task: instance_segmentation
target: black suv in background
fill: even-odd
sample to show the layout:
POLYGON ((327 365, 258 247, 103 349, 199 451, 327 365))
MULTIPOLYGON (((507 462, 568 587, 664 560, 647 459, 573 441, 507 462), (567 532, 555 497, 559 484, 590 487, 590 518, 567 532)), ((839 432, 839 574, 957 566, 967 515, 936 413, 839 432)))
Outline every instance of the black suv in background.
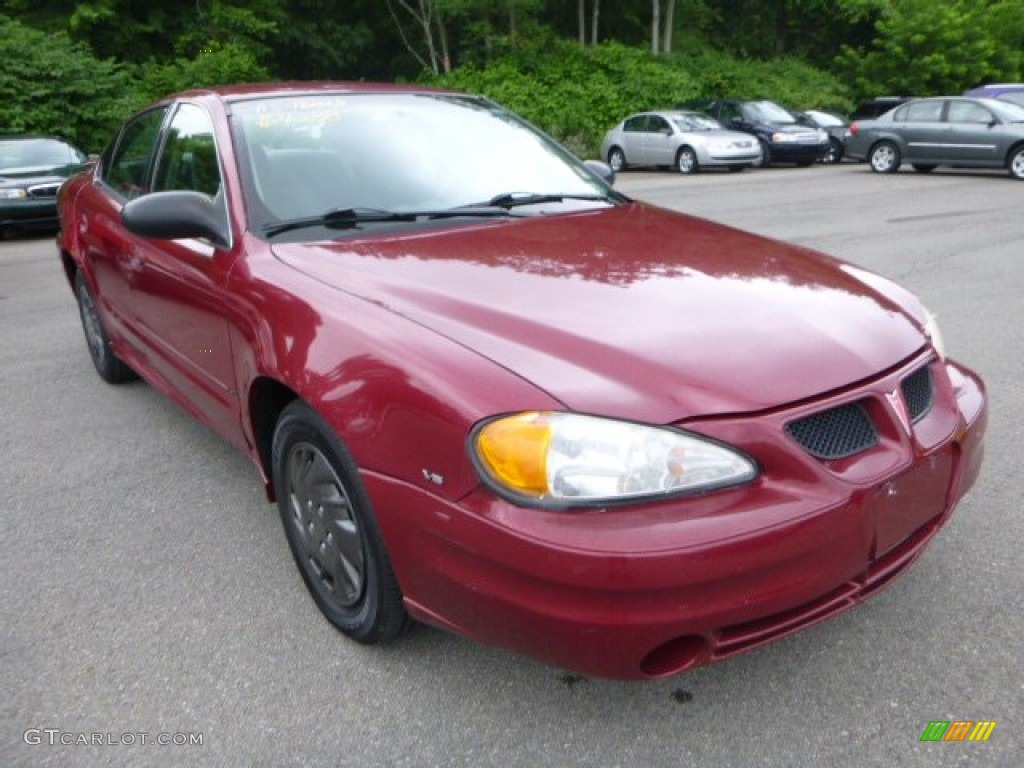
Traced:
POLYGON ((858 120, 867 120, 876 118, 896 107, 910 100, 912 97, 898 96, 887 96, 885 97, 880 97, 864 102, 860 103, 851 115, 851 122, 858 120))
POLYGON ((828 134, 821 130, 800 125, 791 113, 772 101, 758 100, 721 99, 717 100, 690 102, 680 107, 699 110, 719 120, 726 128, 751 134, 759 140, 762 150, 762 166, 767 166, 774 162, 794 163, 800 166, 808 166, 819 160, 829 151, 830 146, 828 134))

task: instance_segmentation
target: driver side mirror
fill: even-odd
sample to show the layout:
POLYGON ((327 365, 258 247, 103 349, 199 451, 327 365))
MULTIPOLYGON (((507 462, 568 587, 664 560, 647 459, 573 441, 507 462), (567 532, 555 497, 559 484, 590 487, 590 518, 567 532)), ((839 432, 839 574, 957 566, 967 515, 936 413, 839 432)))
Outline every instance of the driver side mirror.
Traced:
POLYGON ((217 246, 226 247, 230 244, 230 230, 223 193, 213 197, 194 191, 176 190, 150 193, 129 201, 122 210, 121 216, 125 227, 131 232, 142 237, 161 239, 205 238, 217 246))
POLYGON ((615 173, 609 165, 599 160, 586 160, 583 164, 590 172, 596 175, 604 181, 609 186, 613 186, 615 181, 615 173))

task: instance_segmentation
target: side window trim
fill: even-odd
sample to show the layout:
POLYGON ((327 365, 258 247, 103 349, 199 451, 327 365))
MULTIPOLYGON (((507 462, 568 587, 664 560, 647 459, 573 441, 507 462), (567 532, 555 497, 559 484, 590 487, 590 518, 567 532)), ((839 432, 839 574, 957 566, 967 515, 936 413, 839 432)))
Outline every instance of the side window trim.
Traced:
POLYGON ((201 111, 206 118, 210 128, 210 134, 213 140, 218 174, 220 180, 219 197, 225 194, 225 179, 224 166, 222 160, 223 156, 214 125, 214 121, 212 116, 203 104, 187 99, 183 99, 173 103, 161 128, 161 133, 151 166, 150 188, 155 182, 155 175, 166 152, 171 132, 171 128, 176 118, 184 107, 189 106, 201 111))
POLYGON ((235 242, 234 234, 227 192, 226 176, 223 161, 223 155, 217 134, 213 117, 203 104, 189 99, 181 99, 170 104, 160 129, 160 135, 150 165, 148 185, 151 192, 158 168, 166 150, 170 135, 170 127, 182 108, 187 105, 194 107, 203 113, 207 120, 213 140, 220 184, 213 202, 217 204, 227 226, 228 237, 226 245, 218 246, 202 238, 198 242, 208 243, 213 249, 208 255, 212 256, 217 249, 231 250, 235 242))
POLYGON ((97 173, 96 178, 103 187, 119 200, 125 201, 129 198, 113 185, 108 182, 108 175, 113 164, 114 159, 119 157, 119 152, 129 127, 153 112, 163 111, 163 116, 157 129, 157 140, 154 145, 154 149, 149 158, 143 178, 143 188, 148 191, 152 183, 152 177, 155 166, 155 161, 162 143, 168 119, 171 109, 169 104, 160 104, 138 113, 122 125, 121 129, 109 149, 109 155, 97 173))

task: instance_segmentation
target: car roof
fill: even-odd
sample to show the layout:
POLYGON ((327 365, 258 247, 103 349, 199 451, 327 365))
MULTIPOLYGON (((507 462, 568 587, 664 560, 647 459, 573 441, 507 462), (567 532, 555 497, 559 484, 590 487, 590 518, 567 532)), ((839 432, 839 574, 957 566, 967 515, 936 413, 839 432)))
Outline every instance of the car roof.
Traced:
POLYGON ((965 91, 963 96, 974 97, 990 95, 999 95, 1005 93, 1024 91, 1024 83, 996 83, 984 85, 965 91))
POLYGON ((167 96, 165 100, 169 100, 201 96, 214 96, 228 102, 250 100, 255 98, 322 94, 331 93, 399 93, 416 94, 459 93, 452 90, 419 85, 342 81, 283 81, 279 82, 215 86, 184 91, 167 96))

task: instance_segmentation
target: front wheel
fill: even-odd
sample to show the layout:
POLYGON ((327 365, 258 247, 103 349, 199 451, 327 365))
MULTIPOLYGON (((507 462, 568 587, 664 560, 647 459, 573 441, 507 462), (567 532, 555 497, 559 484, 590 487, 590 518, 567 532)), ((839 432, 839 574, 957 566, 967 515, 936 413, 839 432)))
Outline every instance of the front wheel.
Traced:
POLYGON ((96 300, 81 270, 76 272, 74 284, 82 325, 89 353, 97 373, 106 382, 116 384, 134 380, 137 376, 134 371, 114 354, 109 339, 98 310, 96 300))
POLYGON ((627 166, 625 157, 623 152, 619 147, 614 147, 609 150, 607 158, 608 164, 612 171, 617 174, 623 172, 627 166))
POLYGON ((900 150, 891 142, 883 141, 873 147, 869 156, 869 161, 871 168, 874 172, 883 174, 894 173, 898 170, 901 162, 900 150))
POLYGON ((699 163, 695 151, 689 147, 681 147, 677 153, 675 166, 680 173, 686 175, 696 173, 699 169, 699 163))
POLYGON ((283 410, 274 433, 272 457, 275 488, 286 538, 306 586, 323 615, 343 633, 362 644, 374 644, 394 640, 408 624, 400 588, 395 577, 354 460, 322 417, 302 401, 295 401, 283 410))
POLYGON ((822 158, 821 162, 824 164, 836 164, 840 162, 843 156, 844 150, 842 143, 835 139, 831 139, 829 149, 822 158))
POLYGON ((769 167, 772 162, 772 155, 770 147, 765 141, 759 141, 761 149, 761 155, 759 159, 752 164, 752 167, 763 168, 769 167))
POLYGON ((1015 150, 1010 157, 1007 165, 1009 174, 1014 178, 1020 180, 1024 180, 1024 145, 1015 150))

